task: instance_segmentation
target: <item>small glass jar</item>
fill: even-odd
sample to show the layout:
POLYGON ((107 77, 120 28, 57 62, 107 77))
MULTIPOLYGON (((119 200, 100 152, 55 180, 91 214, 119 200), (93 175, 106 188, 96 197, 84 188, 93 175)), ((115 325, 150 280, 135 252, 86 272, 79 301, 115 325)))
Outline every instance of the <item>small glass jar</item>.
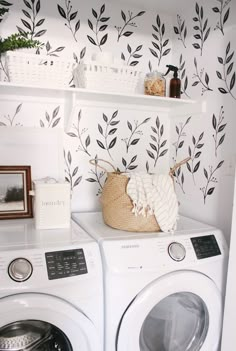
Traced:
POLYGON ((157 71, 154 71, 150 73, 147 73, 144 82, 145 94, 147 95, 162 96, 166 96, 166 81, 164 77, 161 73, 157 71))

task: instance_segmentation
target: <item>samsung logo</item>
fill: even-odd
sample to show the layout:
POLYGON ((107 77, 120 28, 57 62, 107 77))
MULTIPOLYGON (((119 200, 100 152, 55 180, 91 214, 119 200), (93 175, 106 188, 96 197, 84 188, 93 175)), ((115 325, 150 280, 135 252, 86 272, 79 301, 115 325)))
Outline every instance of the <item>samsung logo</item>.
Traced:
POLYGON ((122 244, 121 249, 127 249, 138 248, 141 246, 137 244, 132 244, 134 245, 123 245, 122 244))

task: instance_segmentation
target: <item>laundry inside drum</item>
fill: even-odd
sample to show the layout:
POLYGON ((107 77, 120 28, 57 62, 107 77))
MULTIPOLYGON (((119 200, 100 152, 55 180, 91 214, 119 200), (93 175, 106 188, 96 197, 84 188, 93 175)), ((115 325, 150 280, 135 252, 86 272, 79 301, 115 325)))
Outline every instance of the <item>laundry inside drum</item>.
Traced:
POLYGON ((159 302, 150 312, 145 319, 141 329, 139 340, 140 347, 140 351, 199 351, 201 348, 205 340, 209 326, 209 314, 203 300, 197 295, 187 292, 183 292, 170 295, 159 302))
POLYGON ((5 326, 0 329, 0 351, 51 351, 55 350, 60 351, 72 351, 71 345, 68 339, 64 333, 59 329, 53 325, 46 322, 34 320, 28 320, 26 321, 19 321, 9 324, 5 326))

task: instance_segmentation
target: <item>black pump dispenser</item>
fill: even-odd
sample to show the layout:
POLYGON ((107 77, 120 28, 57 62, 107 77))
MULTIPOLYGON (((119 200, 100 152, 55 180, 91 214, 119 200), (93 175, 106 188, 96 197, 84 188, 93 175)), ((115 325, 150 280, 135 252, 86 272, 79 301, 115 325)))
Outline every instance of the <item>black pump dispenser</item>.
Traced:
POLYGON ((170 81, 170 83, 169 96, 175 98, 180 98, 181 96, 181 81, 178 77, 178 67, 171 65, 166 65, 167 68, 168 66, 168 70, 165 75, 166 75, 171 71, 173 71, 173 77, 170 81))

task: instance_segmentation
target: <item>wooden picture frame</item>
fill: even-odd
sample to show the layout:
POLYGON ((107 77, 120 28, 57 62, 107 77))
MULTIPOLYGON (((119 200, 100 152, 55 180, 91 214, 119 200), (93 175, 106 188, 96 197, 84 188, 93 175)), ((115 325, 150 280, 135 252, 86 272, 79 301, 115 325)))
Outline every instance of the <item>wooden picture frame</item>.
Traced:
POLYGON ((0 166, 0 219, 8 219, 25 218, 29 218, 33 216, 32 207, 32 197, 28 194, 31 189, 31 166, 0 166))

